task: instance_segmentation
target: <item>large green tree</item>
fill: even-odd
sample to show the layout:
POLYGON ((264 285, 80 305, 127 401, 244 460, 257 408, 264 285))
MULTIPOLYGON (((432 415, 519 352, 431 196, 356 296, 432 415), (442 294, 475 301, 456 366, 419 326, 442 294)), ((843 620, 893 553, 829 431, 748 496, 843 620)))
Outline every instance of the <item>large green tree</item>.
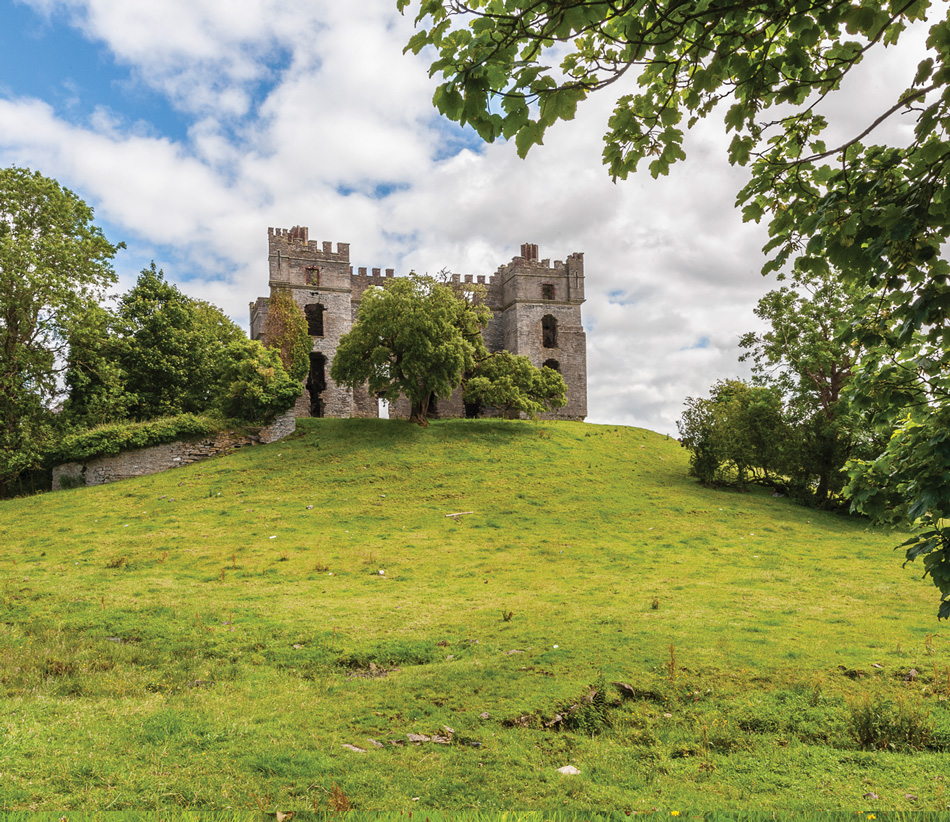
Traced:
POLYGON ((253 422, 262 421, 291 406, 301 391, 300 381, 287 374, 277 350, 266 350, 258 341, 251 341, 219 308, 181 293, 153 264, 142 271, 134 287, 120 297, 115 313, 99 308, 92 315, 93 320, 73 341, 66 378, 70 390, 63 414, 74 427, 125 419, 144 420, 187 413, 219 413, 253 422))
POLYGON ((714 385, 706 398, 687 398, 685 411, 677 424, 682 445, 691 451, 690 470, 704 485, 736 485, 742 489, 751 481, 770 482, 783 481, 792 447, 791 429, 784 411, 781 393, 775 388, 753 386, 739 380, 721 380, 714 385))
POLYGON ((0 169, 0 492, 4 492, 20 473, 36 466, 56 424, 51 410, 61 393, 61 375, 66 366, 69 337, 79 333, 106 289, 115 279, 110 263, 120 245, 110 244, 92 221, 94 212, 77 195, 38 173, 19 168, 0 169))
POLYGON ((756 383, 777 388, 785 399, 787 423, 796 441, 784 470, 794 493, 822 507, 842 505, 841 492, 846 482, 845 465, 850 458, 868 458, 880 449, 868 420, 847 402, 844 393, 850 382, 862 349, 848 338, 851 325, 858 317, 854 308, 863 298, 863 292, 826 273, 799 276, 790 284, 768 292, 758 303, 754 313, 767 324, 762 333, 747 333, 739 344, 748 351, 740 359, 752 361, 756 383))
POLYGON ((363 295, 356 324, 341 339, 332 363, 330 377, 338 383, 353 388, 366 384, 371 392, 393 401, 402 395, 409 400, 411 407, 410 420, 426 426, 431 397, 447 398, 461 383, 464 375, 475 368, 477 360, 487 355, 480 332, 491 317, 490 310, 477 300, 469 300, 428 276, 413 275, 391 279, 382 287, 369 288, 363 295))
POLYGON ((189 297, 165 279, 163 272, 152 265, 142 271, 134 287, 120 298, 117 310, 117 336, 114 343, 116 356, 126 375, 126 388, 131 397, 130 412, 133 418, 140 419, 202 411, 212 407, 222 390, 221 380, 226 346, 245 338, 244 333, 215 307, 189 297))
POLYGON ((854 463, 850 487, 856 510, 920 528, 920 539, 909 545, 906 558, 926 557, 925 568, 942 592, 941 617, 950 617, 950 537, 943 525, 950 513, 950 370, 950 272, 943 251, 950 236, 950 134, 950 4, 919 0, 503 0, 395 0, 401 10, 416 4, 419 29, 407 47, 417 52, 433 46, 432 74, 441 75, 433 102, 448 117, 471 125, 484 139, 513 138, 523 156, 556 121, 571 119, 581 101, 630 73, 637 88, 620 94, 606 126, 604 160, 613 178, 625 178, 645 160, 654 177, 682 158, 684 131, 716 110, 733 136, 727 153, 731 162, 749 167, 750 177, 737 199, 746 220, 768 220, 767 271, 826 273, 867 290, 851 335, 866 352, 851 381, 856 405, 894 438, 880 459, 854 463), (927 28, 926 52, 908 72, 903 90, 892 99, 868 99, 866 125, 829 145, 825 115, 853 68, 899 40, 911 24, 927 28), (901 145, 872 143, 882 123, 897 117, 913 131, 901 145), (898 517, 890 503, 901 500, 898 517))

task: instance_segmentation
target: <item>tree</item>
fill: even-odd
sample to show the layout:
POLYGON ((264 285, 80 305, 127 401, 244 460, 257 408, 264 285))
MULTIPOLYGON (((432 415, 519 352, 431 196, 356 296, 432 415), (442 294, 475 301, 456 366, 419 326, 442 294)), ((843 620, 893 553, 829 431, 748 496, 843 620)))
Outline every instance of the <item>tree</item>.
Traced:
POLYGON ((548 367, 536 368, 527 357, 514 355, 508 352, 498 352, 489 355, 477 364, 472 374, 464 382, 463 399, 468 404, 495 408, 507 415, 525 414, 531 417, 565 405, 567 387, 561 375, 555 370, 548 367))
POLYGON ((252 422, 264 421, 291 406, 301 391, 300 381, 287 375, 277 350, 267 351, 258 341, 252 341, 214 305, 190 298, 164 279, 164 274, 153 265, 143 270, 132 290, 121 296, 115 314, 98 307, 91 315, 94 321, 74 337, 67 374, 69 394, 63 414, 74 427, 128 419, 145 420, 188 413, 218 413, 252 422))
POLYGON ((384 287, 371 288, 364 292, 355 326, 341 338, 329 373, 336 382, 353 388, 367 383, 370 391, 393 401, 404 394, 411 404, 410 421, 426 426, 430 397, 448 397, 460 384, 465 373, 474 369, 477 358, 487 355, 480 333, 490 318, 490 310, 477 302, 458 297, 451 289, 429 277, 414 274, 388 281, 384 287))
POLYGON ((789 427, 786 422, 780 392, 773 388, 751 386, 739 380, 718 381, 712 388, 708 398, 686 398, 686 409, 677 424, 682 445, 691 451, 690 464, 692 473, 705 485, 734 484, 743 489, 751 480, 769 482, 784 474, 789 450, 789 427))
POLYGON ((5 493, 20 473, 38 465, 44 447, 56 424, 51 410, 62 389, 58 379, 66 364, 69 337, 80 330, 108 286, 116 280, 110 262, 122 244, 112 245, 92 223, 93 210, 76 195, 48 178, 24 168, 0 169, 0 493, 5 493))
POLYGON ((274 288, 268 304, 268 312, 263 334, 267 342, 267 347, 277 349, 284 368, 293 379, 302 380, 306 375, 310 367, 309 356, 313 346, 308 330, 306 318, 294 299, 290 289, 274 288))
POLYGON ((870 457, 876 446, 873 430, 862 415, 853 410, 843 396, 861 352, 860 347, 847 341, 847 332, 856 318, 854 306, 864 297, 860 290, 844 285, 829 274, 798 276, 791 284, 769 292, 758 303, 755 314, 770 325, 762 334, 748 333, 739 344, 748 351, 739 359, 752 361, 756 382, 778 389, 785 399, 787 421, 795 435, 796 446, 784 470, 796 495, 807 497, 820 507, 839 506, 845 481, 844 466, 851 457, 870 457))
MULTIPOLYGON (((950 232, 950 134, 950 6, 925 0, 705 0, 691 4, 674 0, 419 0, 417 22, 421 27, 406 46, 415 52, 434 46, 433 74, 442 74, 433 102, 446 116, 471 126, 486 140, 513 138, 522 157, 557 120, 571 120, 580 101, 635 70, 638 90, 620 95, 606 128, 604 160, 613 178, 626 178, 645 159, 655 177, 683 158, 683 131, 719 108, 727 132, 734 133, 728 151, 730 162, 750 167, 750 180, 737 195, 745 220, 769 221, 766 271, 827 274, 866 290, 850 335, 865 351, 851 381, 855 407, 875 420, 883 434, 896 433, 881 458, 852 465, 853 508, 885 521, 893 518, 865 493, 872 478, 883 483, 884 496, 904 500, 905 524, 920 526, 920 538, 907 548, 907 560, 926 556, 925 568, 942 592, 941 618, 950 618, 950 536, 942 528, 950 493, 950 472, 936 469, 950 460, 941 450, 950 410, 950 374, 945 366, 950 345, 950 269, 943 255, 950 232), (893 44, 914 23, 928 27, 927 50, 896 99, 876 102, 864 129, 833 146, 824 141, 828 122, 822 114, 854 67, 876 51, 893 44), (875 145, 865 142, 883 122, 897 115, 914 130, 906 145, 875 145), (917 446, 932 441, 936 459, 917 446)), ((413 0, 396 0, 399 9, 408 9, 413 0)))
POLYGON ((222 384, 227 345, 246 339, 244 333, 217 308, 187 296, 165 280, 163 272, 152 265, 142 271, 135 286, 120 298, 117 311, 118 335, 114 342, 115 356, 126 376, 126 389, 130 396, 130 415, 139 420, 184 413, 198 413, 213 407, 226 387, 222 384))
POLYGON ((128 418, 130 405, 133 400, 127 390, 127 375, 116 355, 117 318, 114 313, 101 306, 92 306, 86 322, 70 334, 67 366, 64 377, 68 392, 61 415, 68 427, 88 428, 128 418))

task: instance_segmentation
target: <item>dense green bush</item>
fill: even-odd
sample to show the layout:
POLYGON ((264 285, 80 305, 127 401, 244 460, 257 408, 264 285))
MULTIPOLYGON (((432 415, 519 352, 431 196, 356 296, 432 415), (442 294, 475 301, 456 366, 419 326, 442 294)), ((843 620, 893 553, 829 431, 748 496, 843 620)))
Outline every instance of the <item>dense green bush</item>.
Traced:
POLYGON ((135 287, 121 297, 116 313, 99 308, 84 333, 72 335, 66 380, 70 392, 61 416, 68 427, 86 427, 130 419, 142 421, 185 414, 218 415, 260 424, 292 406, 302 389, 299 379, 288 376, 277 350, 266 350, 260 342, 249 340, 242 330, 213 305, 183 295, 154 265, 142 272, 135 287))
POLYGON ((73 461, 82 461, 101 456, 115 455, 125 450, 137 449, 215 433, 225 428, 225 421, 221 418, 183 414, 177 416, 160 418, 143 422, 120 422, 106 424, 71 434, 63 438, 56 447, 47 452, 47 464, 52 465, 73 461))

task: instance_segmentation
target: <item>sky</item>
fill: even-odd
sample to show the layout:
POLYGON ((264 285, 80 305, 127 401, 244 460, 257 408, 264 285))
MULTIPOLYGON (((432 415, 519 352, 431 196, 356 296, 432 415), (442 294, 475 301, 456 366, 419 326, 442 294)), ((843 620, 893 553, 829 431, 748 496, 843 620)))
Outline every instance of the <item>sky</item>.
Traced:
MULTIPOLYGON (((601 164, 602 135, 619 86, 582 104, 574 121, 558 125, 521 161, 512 143, 484 144, 470 131, 440 118, 430 103, 435 86, 425 55, 403 54, 414 21, 397 13, 392 0, 0 0, 0 167, 23 166, 58 180, 90 204, 108 240, 127 244, 114 261, 122 292, 152 260, 187 295, 213 302, 246 330, 249 303, 267 293, 267 227, 309 226, 311 240, 350 243, 353 267, 395 268, 397 272, 491 274, 529 242, 539 245, 539 257, 559 260, 576 251, 584 252, 587 300, 582 310, 588 348, 588 422, 639 426, 673 435, 687 396, 704 396, 717 379, 749 376, 737 342, 743 333, 761 328, 753 307, 777 283, 761 276, 765 227, 743 223, 733 204, 746 172, 728 166, 721 119, 701 123, 686 139, 687 160, 658 181, 645 171, 614 185, 601 164)), ((829 114, 837 134, 859 132, 879 114, 875 105, 908 85, 925 46, 913 31, 903 44, 861 67, 829 114)), ((907 126, 893 121, 880 130, 881 139, 906 139, 907 126)))

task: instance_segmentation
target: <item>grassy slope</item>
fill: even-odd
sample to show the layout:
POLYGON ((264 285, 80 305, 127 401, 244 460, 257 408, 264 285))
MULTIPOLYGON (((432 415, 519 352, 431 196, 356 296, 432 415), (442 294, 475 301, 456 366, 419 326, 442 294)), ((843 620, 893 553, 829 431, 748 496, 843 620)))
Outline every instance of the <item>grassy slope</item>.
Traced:
POLYGON ((950 753, 861 752, 849 734, 851 712, 883 695, 913 720, 918 710, 950 741, 950 648, 935 621, 934 589, 898 564, 893 537, 759 493, 742 495, 703 489, 686 477, 686 454, 675 441, 642 430, 602 426, 480 421, 442 422, 423 430, 394 421, 306 421, 294 439, 145 479, 0 503, 2 606, 0 641, 0 808, 246 807, 325 808, 335 785, 358 808, 730 808, 947 808, 943 774, 950 769, 950 753), (614 707, 601 734, 545 730, 538 725, 581 696, 600 675, 653 693, 614 707), (444 724, 455 728, 457 744, 374 748, 369 742, 437 732, 444 724), (556 768, 577 765, 582 775, 563 778, 556 768), (532 727, 507 727, 504 721, 523 716, 532 727), (921 676, 908 684, 899 676, 913 666, 921 676))

